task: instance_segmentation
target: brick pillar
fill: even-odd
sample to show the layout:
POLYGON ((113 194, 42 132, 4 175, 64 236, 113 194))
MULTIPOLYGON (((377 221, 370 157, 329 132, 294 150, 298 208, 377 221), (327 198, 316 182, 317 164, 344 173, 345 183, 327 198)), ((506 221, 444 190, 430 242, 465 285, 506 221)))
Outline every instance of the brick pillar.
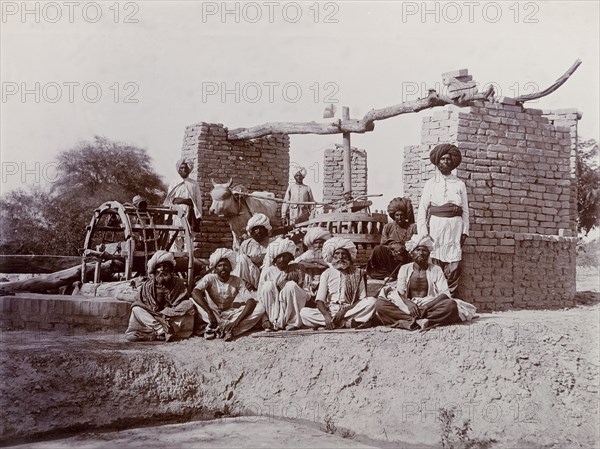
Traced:
MULTIPOLYGON (((541 110, 524 108, 506 100, 508 104, 477 101, 471 108, 438 112, 423 119, 422 145, 405 147, 404 190, 417 207, 423 184, 435 169, 429 161, 429 151, 439 143, 455 143, 463 153, 463 160, 456 175, 465 182, 470 204, 470 236, 463 250, 463 271, 459 297, 477 305, 480 310, 499 310, 516 308, 562 307, 573 304, 575 292, 575 271, 576 239, 573 224, 573 208, 576 203, 573 187, 575 180, 571 169, 573 129, 551 123, 541 110)), ((575 119, 567 112, 568 121, 575 119)))
MULTIPOLYGON (((333 202, 341 199, 344 193, 343 176, 343 149, 341 145, 336 145, 335 149, 326 149, 324 156, 323 202, 333 202)), ((366 151, 351 147, 352 158, 351 162, 352 172, 352 193, 354 197, 361 195, 367 194, 367 179, 368 175, 367 168, 367 155, 366 151)))
MULTIPOLYGON (((274 193, 278 198, 282 198, 288 186, 289 168, 289 135, 273 135, 251 140, 228 141, 227 130, 222 124, 210 124, 201 122, 186 127, 181 154, 192 159, 195 165, 195 170, 191 175, 199 182, 203 195, 203 222, 198 239, 197 257, 208 257, 217 247, 232 247, 232 234, 225 218, 209 216, 208 212, 211 202, 212 179, 220 183, 233 179, 233 185, 242 185, 250 191, 268 191, 274 193)), ((279 212, 275 218, 273 226, 279 226, 279 212)))
MULTIPOLYGON (((570 166, 571 170, 571 178, 576 181, 572 183, 572 189, 571 196, 577 198, 576 168, 576 164, 578 137, 578 130, 577 132, 578 121, 582 118, 582 114, 575 109, 560 109, 558 110, 543 110, 543 116, 547 118, 550 124, 552 124, 556 127, 560 127, 569 131, 571 146, 570 166)), ((571 231, 577 232, 577 201, 571 203, 570 212, 571 231)))

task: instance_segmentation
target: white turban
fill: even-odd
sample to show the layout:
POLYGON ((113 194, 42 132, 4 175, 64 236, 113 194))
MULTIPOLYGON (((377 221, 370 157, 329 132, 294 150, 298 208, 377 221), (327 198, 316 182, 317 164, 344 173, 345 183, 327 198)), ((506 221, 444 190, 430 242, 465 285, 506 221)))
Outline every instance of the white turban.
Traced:
POLYGON ((426 236, 414 234, 409 241, 405 242, 406 251, 411 252, 419 246, 424 246, 428 248, 430 252, 433 250, 433 240, 430 236, 426 235, 426 236))
POLYGON ((194 164, 192 160, 188 158, 184 157, 182 157, 177 161, 176 170, 179 170, 179 167, 184 163, 188 166, 190 171, 193 171, 194 167, 194 164))
POLYGON ((357 249, 354 243, 350 240, 345 238, 339 237, 333 237, 325 242, 322 252, 323 260, 328 264, 333 262, 333 255, 337 249, 343 249, 347 250, 350 254, 352 260, 355 260, 357 255, 357 249))
POLYGON ((303 178, 306 177, 307 172, 306 168, 302 167, 297 167, 293 172, 294 176, 297 176, 295 175, 300 174, 303 178))
POLYGON ((312 248, 316 240, 327 240, 333 237, 331 234, 326 228, 322 227, 313 227, 308 229, 304 238, 304 243, 307 247, 312 248))
POLYGON ((148 262, 148 273, 153 274, 157 265, 163 263, 167 262, 172 264, 173 268, 174 268, 176 264, 174 255, 170 252, 162 250, 157 250, 148 262))
POLYGON ((246 228, 249 233, 253 227, 260 226, 266 227, 267 231, 272 231, 269 219, 267 216, 261 213, 256 213, 249 219, 246 228))
POLYGON ((295 257, 295 254, 298 248, 294 242, 288 239, 277 239, 269 244, 267 248, 267 253, 269 260, 273 261, 276 257, 284 253, 289 253, 295 257))
POLYGON ((237 261, 235 252, 229 249, 225 248, 219 248, 210 255, 209 260, 209 265, 211 269, 216 267, 220 260, 225 259, 229 261, 231 265, 232 271, 235 267, 237 261))

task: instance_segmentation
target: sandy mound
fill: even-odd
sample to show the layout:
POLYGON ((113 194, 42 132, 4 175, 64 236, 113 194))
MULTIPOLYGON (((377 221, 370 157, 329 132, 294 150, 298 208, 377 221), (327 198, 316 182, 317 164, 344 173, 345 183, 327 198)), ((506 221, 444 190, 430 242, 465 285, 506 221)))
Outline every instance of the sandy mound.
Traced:
POLYGON ((1 404, 4 442, 44 438, 66 432, 105 426, 138 426, 161 422, 243 415, 304 420, 374 438, 382 443, 439 445, 442 434, 439 410, 455 410, 454 426, 460 426, 465 418, 470 420, 470 437, 486 441, 496 440, 494 447, 596 447, 598 443, 599 308, 597 295, 589 294, 588 305, 562 311, 524 311, 487 314, 472 324, 438 329, 422 334, 384 328, 281 337, 245 337, 231 343, 195 339, 171 343, 126 343, 121 335, 96 334, 80 336, 15 332, 3 333, 1 404))

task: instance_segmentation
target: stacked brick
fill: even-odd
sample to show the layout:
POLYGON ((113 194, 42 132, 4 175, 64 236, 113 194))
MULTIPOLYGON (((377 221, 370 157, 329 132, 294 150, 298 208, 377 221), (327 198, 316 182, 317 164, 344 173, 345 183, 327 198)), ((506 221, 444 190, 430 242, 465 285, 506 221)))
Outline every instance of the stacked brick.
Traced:
MULTIPOLYGON (((326 149, 324 156, 324 166, 323 199, 324 202, 334 202, 342 198, 344 190, 343 146, 339 145, 332 149, 326 149)), ((353 198, 367 193, 367 155, 366 151, 351 147, 352 192, 353 198)))
MULTIPOLYGON (((557 127, 568 128, 571 142, 571 153, 570 160, 571 174, 572 178, 575 178, 575 172, 577 151, 578 135, 577 129, 578 121, 582 118, 582 114, 575 109, 561 109, 559 110, 544 110, 543 115, 548 119, 549 123, 557 127)), ((571 225, 575 226, 575 222, 577 214, 577 202, 571 203, 570 215, 574 223, 571 225)), ((571 195, 573 197, 577 197, 577 183, 573 181, 571 195)))
MULTIPOLYGON (((228 141, 227 130, 222 124, 210 124, 202 122, 186 127, 181 155, 192 159, 195 164, 195 170, 191 175, 199 182, 203 195, 203 220, 200 234, 195 238, 198 243, 195 256, 207 258, 217 247, 232 247, 232 235, 227 221, 222 217, 209 216, 208 210, 212 201, 209 194, 213 187, 211 179, 218 183, 223 183, 233 178, 233 185, 242 185, 249 191, 268 191, 274 193, 276 197, 283 198, 288 185, 289 169, 289 137, 285 135, 274 135, 252 140, 228 141)), ((273 226, 280 226, 279 222, 274 222, 273 226)))
MULTIPOLYGON (((461 297, 478 305, 481 310, 500 310, 514 308, 560 307, 572 304, 575 292, 576 196, 573 168, 571 164, 572 126, 566 127, 558 119, 559 113, 553 124, 541 110, 524 108, 514 104, 476 102, 473 107, 460 111, 441 111, 423 119, 422 145, 405 148, 404 192, 417 205, 423 185, 435 170, 429 161, 429 151, 439 143, 455 143, 461 150, 464 159, 456 174, 466 183, 470 203, 471 231, 464 248, 463 263, 464 270, 460 288, 461 297)), ((568 112, 569 119, 577 119, 577 114, 568 112)))
POLYGON ((434 170, 429 158, 429 152, 432 148, 441 143, 455 142, 457 138, 458 128, 458 123, 454 111, 448 110, 437 111, 431 116, 423 118, 421 139, 422 145, 416 146, 409 146, 405 148, 405 152, 403 170, 404 190, 405 196, 410 197, 416 209, 423 187, 426 180, 433 176, 434 170))
POLYGON ((448 98, 456 99, 464 95, 472 96, 478 92, 477 84, 469 74, 467 69, 462 69, 456 71, 444 73, 442 74, 443 82, 448 91, 448 98))
POLYGON ((32 331, 55 331, 68 334, 115 330, 121 332, 126 328, 130 313, 130 303, 125 302, 110 298, 38 294, 32 293, 19 293, 14 296, 0 296, 0 330, 26 329, 32 331))

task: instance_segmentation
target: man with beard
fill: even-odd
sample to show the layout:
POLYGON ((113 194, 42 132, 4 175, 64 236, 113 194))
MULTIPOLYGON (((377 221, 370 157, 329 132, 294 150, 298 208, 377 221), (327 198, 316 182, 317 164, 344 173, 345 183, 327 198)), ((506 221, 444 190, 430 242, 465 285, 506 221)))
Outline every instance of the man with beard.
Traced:
POLYGON ((324 327, 328 330, 343 327, 366 327, 375 311, 376 298, 366 297, 366 280, 364 271, 354 266, 354 260, 357 254, 357 249, 353 242, 347 239, 339 237, 335 237, 326 241, 323 246, 323 259, 329 264, 329 268, 324 271, 321 277, 316 299, 317 309, 305 308, 301 309, 301 318, 304 325, 308 327, 324 327))
POLYGON ((454 294, 457 288, 461 272, 460 262, 462 257, 462 246, 469 233, 469 208, 465 184, 451 173, 460 163, 462 159, 461 153, 457 147, 451 144, 442 144, 435 147, 430 154, 430 160, 437 169, 434 177, 426 181, 420 201, 417 217, 417 234, 422 235, 430 235, 434 243, 431 253, 432 262, 442 268, 449 285, 450 292, 454 294))
POLYGON ((138 294, 137 301, 133 303, 126 337, 127 341, 150 341, 159 340, 168 341, 174 338, 186 338, 190 336, 193 330, 195 313, 193 304, 189 299, 185 282, 174 275, 175 259, 172 253, 159 249, 148 262, 148 272, 150 279, 141 285, 138 294))
MULTIPOLYGON (((195 180, 188 178, 194 166, 192 161, 186 158, 181 158, 176 162, 176 167, 181 179, 172 182, 169 186, 164 204, 172 207, 183 212, 189 223, 190 227, 193 232, 199 232, 199 227, 202 215, 202 194, 198 183, 195 180)), ((179 216, 174 218, 179 221, 179 216)))
POLYGON ((304 288, 309 290, 310 296, 306 303, 305 307, 316 307, 316 303, 314 302, 320 281, 320 275, 329 267, 322 257, 322 249, 325 242, 333 237, 329 231, 323 227, 318 226, 309 228, 304 237, 304 243, 308 249, 294 260, 294 263, 301 265, 305 269, 307 277, 307 286, 304 288))
POLYGON ((210 267, 214 272, 206 275, 199 281, 191 293, 202 321, 207 324, 204 336, 209 340, 219 337, 229 342, 234 337, 244 333, 256 325, 264 314, 265 310, 262 305, 257 303, 245 287, 241 279, 231 273, 236 264, 236 255, 231 249, 219 248, 209 258, 210 267))
POLYGON ((307 230, 303 240, 308 249, 297 257, 294 261, 296 263, 302 263, 308 266, 314 265, 316 267, 326 269, 327 265, 322 256, 322 249, 325 242, 329 239, 333 237, 327 229, 323 227, 312 227, 307 230))
POLYGON ((452 299, 444 273, 440 267, 429 262, 430 251, 435 246, 429 237, 415 235, 407 244, 407 248, 411 253, 414 262, 403 265, 399 271, 396 291, 383 291, 387 299, 378 298, 376 305, 376 314, 382 324, 410 330, 421 329, 425 330, 436 326, 453 324, 472 319, 475 314, 475 306, 458 299, 452 299))
POLYGON ((259 284, 258 296, 266 311, 266 315, 263 319, 263 330, 297 330, 303 325, 300 316, 300 311, 305 305, 310 294, 303 289, 305 278, 305 272, 299 264, 289 264, 293 261, 297 246, 293 241, 288 239, 278 239, 269 244, 267 251, 268 256, 272 262, 271 266, 263 268, 259 284))
POLYGON ((250 236, 250 238, 243 241, 239 248, 238 265, 234 273, 243 280, 249 290, 256 291, 259 283, 262 268, 264 263, 268 245, 271 241, 270 236, 272 229, 269 218, 265 215, 261 213, 256 213, 247 222, 246 229, 250 236))
POLYGON ((238 265, 234 273, 243 280, 250 291, 255 291, 257 290, 262 268, 267 267, 271 265, 271 260, 267 252, 267 248, 270 242, 277 238, 274 236, 285 233, 288 227, 273 229, 267 216, 261 213, 255 213, 247 222, 246 229, 250 236, 250 238, 243 241, 240 246, 238 258, 238 265))
POLYGON ((367 264, 367 274, 373 279, 384 279, 391 276, 395 279, 395 274, 400 265, 410 262, 411 259, 405 247, 405 242, 409 240, 412 235, 416 233, 416 226, 412 204, 409 198, 398 197, 391 200, 387 208, 388 215, 392 218, 393 222, 385 224, 382 231, 381 244, 375 247, 367 264))

